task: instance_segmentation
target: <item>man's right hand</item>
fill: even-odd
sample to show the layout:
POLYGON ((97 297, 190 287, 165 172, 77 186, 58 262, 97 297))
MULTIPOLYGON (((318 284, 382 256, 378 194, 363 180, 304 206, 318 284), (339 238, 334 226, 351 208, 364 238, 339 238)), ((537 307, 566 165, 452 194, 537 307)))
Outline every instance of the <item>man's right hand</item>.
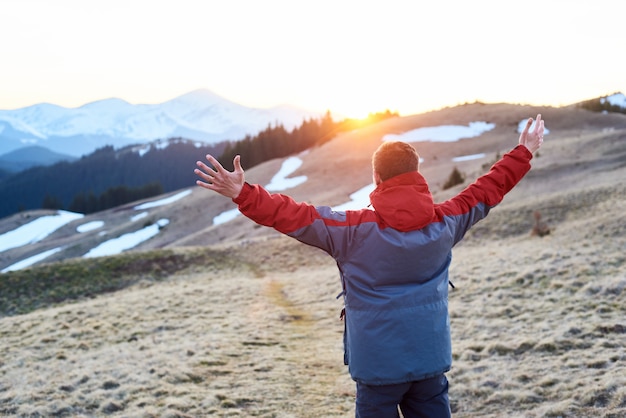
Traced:
POLYGON ((524 129, 520 135, 519 140, 519 144, 524 146, 532 153, 533 153, 540 148, 543 142, 544 130, 544 122, 541 118, 541 114, 538 114, 536 120, 535 126, 532 132, 529 132, 530 127, 532 126, 533 120, 532 118, 529 118, 524 129))

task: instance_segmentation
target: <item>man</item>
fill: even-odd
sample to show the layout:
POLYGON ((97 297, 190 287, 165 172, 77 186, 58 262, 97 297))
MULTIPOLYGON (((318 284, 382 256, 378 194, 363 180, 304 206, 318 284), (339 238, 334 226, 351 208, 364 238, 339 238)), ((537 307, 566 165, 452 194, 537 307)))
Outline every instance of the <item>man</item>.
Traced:
POLYGON ((357 386, 356 417, 399 417, 398 406, 405 417, 450 417, 448 382, 444 373, 450 370, 452 358, 448 309, 448 274, 452 247, 461 240, 470 227, 486 216, 521 179, 529 171, 532 155, 543 143, 544 123, 538 114, 534 129, 529 133, 533 118, 529 119, 518 140, 518 145, 493 166, 490 171, 449 201, 434 203, 426 182, 418 170, 419 155, 411 145, 401 142, 383 143, 372 156, 373 178, 377 188, 369 195, 374 210, 334 211, 329 207, 298 203, 286 195, 269 193, 260 186, 246 183, 239 156, 234 157, 234 172, 226 171, 214 157, 206 155, 212 167, 197 161, 198 185, 233 199, 242 213, 259 224, 271 227, 302 242, 322 249, 335 259, 340 270, 345 308, 344 359, 357 386))

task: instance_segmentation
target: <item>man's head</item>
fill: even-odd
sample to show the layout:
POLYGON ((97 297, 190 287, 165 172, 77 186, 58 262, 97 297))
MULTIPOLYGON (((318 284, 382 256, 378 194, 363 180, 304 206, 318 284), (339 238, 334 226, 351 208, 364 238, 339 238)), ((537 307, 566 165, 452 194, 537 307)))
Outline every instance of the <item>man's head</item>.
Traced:
POLYGON ((419 165, 419 156, 415 148, 411 145, 407 143, 399 141, 383 142, 372 156, 372 166, 374 179, 374 183, 377 185, 395 176, 409 172, 418 171, 419 165))

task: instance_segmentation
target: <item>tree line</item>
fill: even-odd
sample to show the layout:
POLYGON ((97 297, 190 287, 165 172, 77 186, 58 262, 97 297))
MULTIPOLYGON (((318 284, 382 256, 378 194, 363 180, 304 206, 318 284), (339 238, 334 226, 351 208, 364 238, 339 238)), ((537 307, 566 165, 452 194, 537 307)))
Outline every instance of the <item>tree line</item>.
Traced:
MULTIPOLYGON (((156 181, 143 186, 133 188, 122 185, 109 188, 97 197, 92 190, 87 193, 81 191, 76 194, 67 209, 72 212, 88 214, 93 213, 122 205, 127 203, 162 194, 164 193, 162 185, 156 181)), ((43 200, 42 209, 63 209, 63 203, 56 197, 47 193, 43 200)))

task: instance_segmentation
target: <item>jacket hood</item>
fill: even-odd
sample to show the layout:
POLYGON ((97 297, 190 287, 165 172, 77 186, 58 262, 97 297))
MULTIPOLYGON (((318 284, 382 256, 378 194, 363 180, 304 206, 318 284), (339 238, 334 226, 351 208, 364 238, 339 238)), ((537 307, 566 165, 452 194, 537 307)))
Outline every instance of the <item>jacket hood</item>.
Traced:
POLYGON ((370 194, 370 201, 375 210, 384 223, 393 228, 402 231, 417 230, 432 222, 434 215, 434 202, 426 181, 420 173, 416 171, 395 176, 379 184, 377 188, 370 194))

